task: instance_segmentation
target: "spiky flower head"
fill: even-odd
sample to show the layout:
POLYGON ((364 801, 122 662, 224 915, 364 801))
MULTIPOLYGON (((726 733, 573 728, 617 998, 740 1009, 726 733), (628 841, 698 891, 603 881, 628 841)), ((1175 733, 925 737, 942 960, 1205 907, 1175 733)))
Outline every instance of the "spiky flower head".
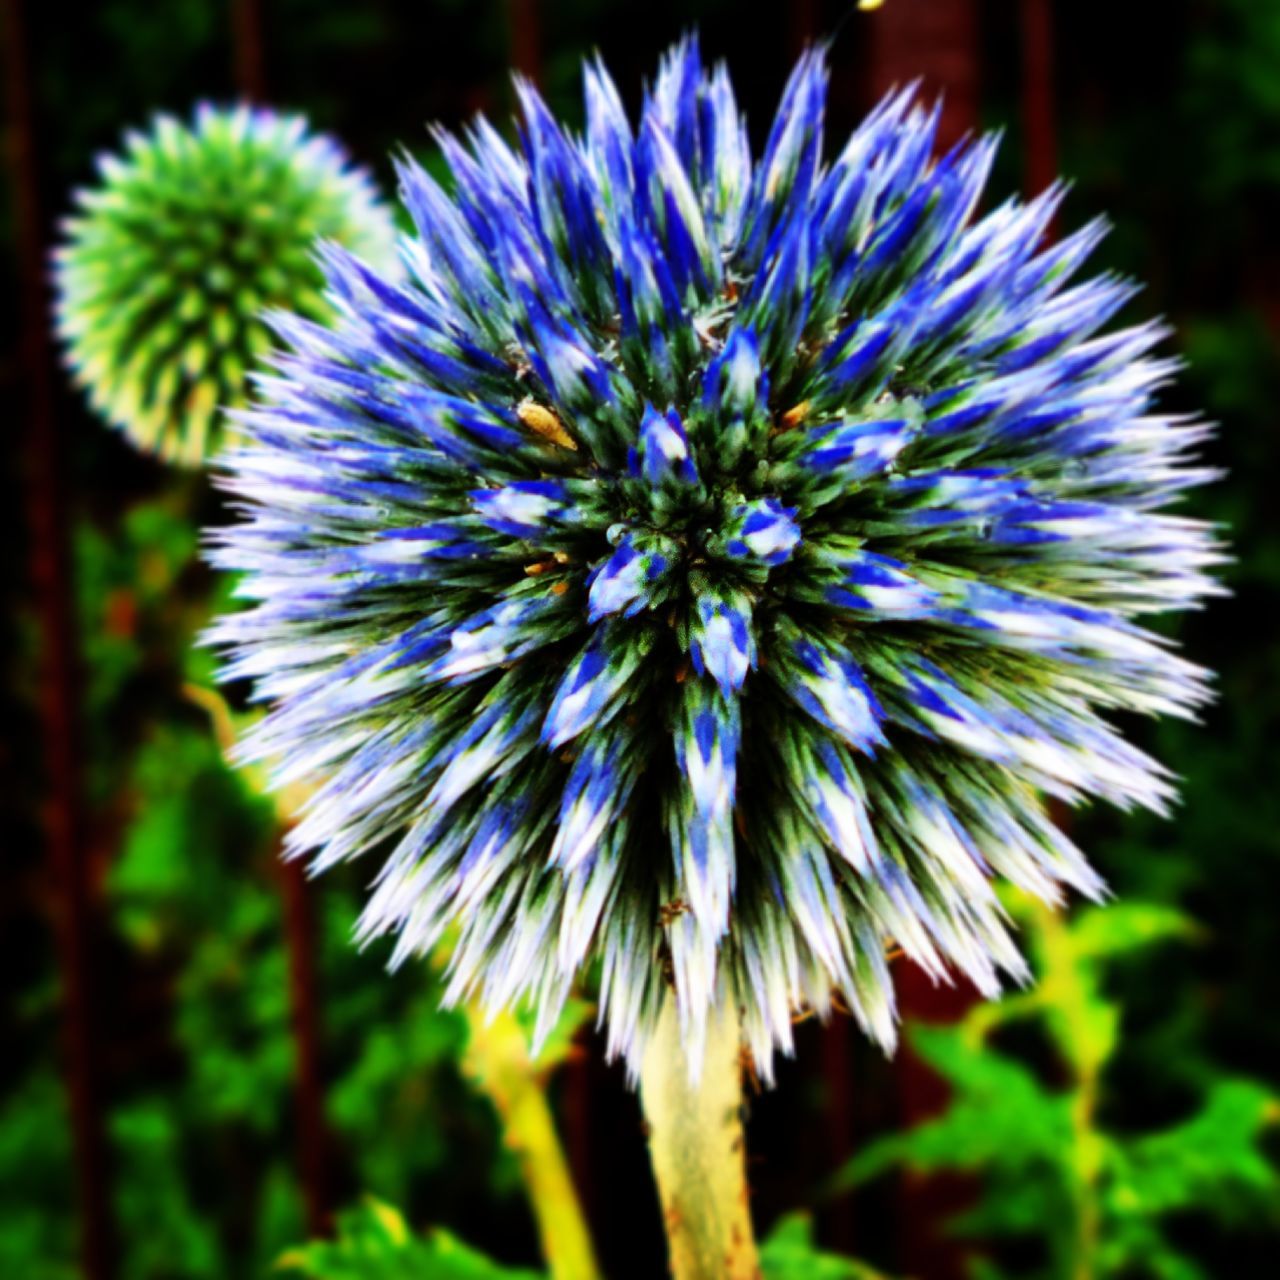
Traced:
POLYGON ((147 132, 126 133, 122 154, 98 157, 99 183, 77 193, 77 210, 65 223, 65 242, 55 256, 58 326, 74 375, 98 411, 142 449, 187 465, 199 465, 207 454, 221 410, 244 404, 248 368, 272 344, 260 313, 270 306, 317 318, 324 315, 323 276, 313 254, 316 237, 332 239, 380 264, 394 260, 394 227, 367 174, 353 166, 334 139, 311 132, 304 117, 243 106, 225 109, 201 105, 190 126, 169 115, 158 115, 147 132))
POLYGON ((577 973, 595 963, 609 1044, 635 1063, 671 983, 692 1053, 714 1002, 736 1002, 755 1061, 766 1074, 799 1006, 827 1010, 834 990, 881 1043, 895 1036, 888 939, 938 979, 959 970, 985 992, 1024 972, 993 887, 1001 877, 1050 900, 1066 885, 1096 896, 1100 880, 1046 815, 1045 796, 1166 809, 1169 775, 1107 722, 1111 711, 1188 714, 1205 698, 1205 675, 1138 624, 1142 614, 1191 606, 1213 589, 1205 571, 1218 557, 1207 527, 1157 510, 1208 474, 1186 462, 1206 428, 1153 411, 1152 396, 1174 365, 1147 355, 1162 335, 1155 325, 1099 333, 1134 290, 1112 277, 1069 283, 1103 230, 1096 223, 1053 246, 1042 243, 1061 191, 974 216, 996 143, 983 139, 933 158, 936 116, 903 91, 886 98, 831 161, 823 158, 824 57, 811 51, 793 72, 762 158, 754 164, 725 69, 704 72, 692 40, 666 57, 634 131, 603 68, 587 66, 585 135, 567 133, 527 85, 517 150, 481 119, 463 139, 438 135, 454 179, 449 193, 412 163, 401 167, 402 194, 416 224, 403 288, 336 252, 327 279, 341 316, 333 328, 282 320, 286 343, 228 475, 246 518, 217 537, 216 562, 242 572, 250 608, 222 619, 214 635, 270 708, 243 754, 277 760, 277 780, 320 779, 292 849, 317 849, 316 869, 369 852, 384 859, 360 932, 398 934, 397 961, 453 932, 450 994, 501 1004, 530 996, 548 1026, 577 973))

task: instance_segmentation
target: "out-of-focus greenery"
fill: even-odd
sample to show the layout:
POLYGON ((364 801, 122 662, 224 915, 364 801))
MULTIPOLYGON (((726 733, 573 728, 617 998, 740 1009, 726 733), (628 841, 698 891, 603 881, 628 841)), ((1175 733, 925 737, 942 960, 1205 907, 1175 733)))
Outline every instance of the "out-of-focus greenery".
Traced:
POLYGON ((289 1250, 278 1259, 277 1269, 285 1275, 300 1276, 313 1280, 536 1280, 544 1273, 501 1266, 439 1228, 424 1236, 414 1236, 400 1213, 383 1202, 371 1199, 339 1216, 336 1240, 312 1243, 289 1250))
MULTIPOLYGON (((535 1280, 545 1273, 502 1267, 439 1228, 423 1236, 413 1236, 401 1213, 382 1202, 368 1198, 363 1204, 340 1215, 336 1240, 314 1242, 286 1251, 276 1263, 281 1272, 314 1280, 535 1280)), ((764 1280, 886 1280, 880 1273, 857 1261, 820 1250, 814 1242, 811 1221, 801 1212, 783 1217, 760 1248, 764 1280)))
POLYGON ((795 1212, 782 1217, 761 1245, 761 1264, 765 1280, 887 1280, 881 1273, 859 1261, 822 1250, 815 1242, 812 1221, 804 1212, 795 1212))
MULTIPOLYGON (((195 521, 168 495, 136 506, 109 532, 82 524, 77 541, 81 613, 89 643, 87 700, 96 733, 90 781, 118 844, 103 885, 116 940, 141 1006, 112 1028, 117 1052, 128 1056, 126 1095, 110 1116, 125 1277, 264 1275, 278 1252, 305 1233, 294 1162, 292 1092, 296 1070, 282 904, 276 863, 278 834, 275 808, 225 764, 204 710, 182 698, 183 679, 204 676, 207 659, 164 649, 192 641, 209 607, 196 585, 183 592, 184 578, 209 586, 195 564, 195 521), (168 701, 138 707, 134 694, 158 682, 167 684, 168 701), (113 751, 108 735, 129 747, 113 751)), ((501 1197, 518 1198, 515 1165, 499 1152, 492 1118, 458 1076, 466 1029, 460 1017, 440 1010, 433 976, 421 966, 390 977, 378 957, 357 952, 349 940, 359 892, 350 880, 345 888, 314 897, 327 1075, 326 1115, 337 1150, 361 1188, 405 1202, 423 1181, 444 1180, 446 1165, 501 1197)), ((69 1151, 61 1092, 50 1063, 39 1063, 0 1110, 0 1275, 73 1276, 74 1229, 66 1190, 69 1151)), ((33 1018, 52 997, 42 992, 28 998, 33 1018)))
POLYGON ((952 1098, 943 1114, 907 1131, 890 1134, 869 1145, 842 1171, 836 1186, 858 1184, 899 1165, 918 1173, 957 1169, 981 1174, 981 1198, 954 1225, 975 1238, 1029 1237, 1041 1244, 1031 1265, 1007 1268, 983 1259, 974 1272, 986 1280, 1008 1277, 1151 1277, 1180 1280, 1211 1276, 1181 1249, 1173 1228, 1176 1215, 1207 1215, 1227 1225, 1254 1217, 1280 1225, 1276 1202, 1280 1176, 1260 1148, 1266 1130, 1280 1121, 1280 1101, 1261 1084, 1215 1072, 1188 1113, 1161 1129, 1126 1133, 1107 1124, 1107 1073, 1123 1034, 1123 1009, 1103 990, 1108 969, 1134 950, 1195 936, 1189 921, 1168 908, 1133 902, 1085 909, 1070 920, 1020 899, 1014 907, 1031 949, 1037 982, 1024 992, 976 1007, 957 1025, 913 1028, 913 1047, 951 1084, 952 1098), (1034 1033, 1002 1044, 1003 1033, 1034 1033))

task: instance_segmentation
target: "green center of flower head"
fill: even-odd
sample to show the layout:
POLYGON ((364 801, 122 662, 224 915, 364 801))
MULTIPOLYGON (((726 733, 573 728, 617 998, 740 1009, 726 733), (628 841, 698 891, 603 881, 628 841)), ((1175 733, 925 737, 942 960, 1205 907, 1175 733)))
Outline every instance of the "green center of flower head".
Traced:
MULTIPOLYGON (((590 590, 589 615, 593 621, 615 612, 630 617, 646 608, 657 608, 681 595, 689 572, 719 570, 762 586, 770 568, 786 563, 800 540, 795 511, 768 494, 768 461, 742 468, 699 467, 685 424, 674 407, 660 413, 647 405, 623 472, 607 487, 586 479, 569 489, 556 480, 545 480, 476 495, 477 508, 488 515, 509 511, 508 530, 533 537, 554 504, 572 500, 583 515, 593 507, 617 516, 605 529, 605 539, 617 551, 602 564, 590 590)), ((537 427, 554 417, 549 410, 533 411, 526 405, 520 419, 537 427)), ((557 418, 551 435, 577 449, 557 418)), ((751 412, 767 422, 767 405, 757 403, 751 412)))
POLYGON ((734 1001, 762 1073, 800 1005, 828 1009, 833 989, 882 1043, 894 1038, 887 938, 940 980, 956 967, 987 993, 1021 967, 993 882, 998 876, 1049 899, 1065 884, 1096 895, 1099 878, 1047 817, 1042 795, 1166 809, 1169 778, 1106 721, 1108 711, 1187 712, 1205 700, 1205 676, 1138 624, 1141 613, 1194 604, 1214 590, 1212 531, 1157 509, 1212 473, 1187 462, 1205 427, 1159 415, 1151 399, 1170 366, 1149 356, 1158 326, 1097 334, 1132 291, 1110 277, 1068 284, 1101 233, 1097 225, 1045 246, 1060 190, 973 218, 996 146, 984 138, 933 159, 935 117, 905 93, 889 96, 832 159, 823 154, 825 68, 818 52, 799 63, 761 158, 754 162, 725 71, 706 72, 691 40, 666 60, 634 128, 602 68, 587 68, 585 135, 569 134, 525 85, 519 149, 480 120, 462 140, 437 135, 455 182, 448 192, 415 164, 401 166, 402 195, 415 224, 401 284, 338 252, 325 262, 337 319, 328 327, 284 317, 275 374, 228 469, 245 518, 217 535, 216 561, 239 572, 254 607, 223 619, 216 636, 271 710, 244 749, 320 786, 291 841, 326 865, 377 848, 387 855, 361 924, 363 936, 396 933, 398 961, 454 932, 451 999, 475 993, 494 1006, 530 997, 545 1031, 583 968, 596 964, 609 1045, 636 1063, 670 986, 693 1041, 718 1001, 734 1001))
MULTIPOLYGON (((737 290, 731 283, 695 326, 703 366, 685 394, 660 411, 628 387, 620 398, 616 381, 607 393, 612 405, 625 416, 620 399, 630 399, 636 423, 622 432, 630 441, 623 450, 592 418, 564 421, 551 406, 527 398, 516 408, 517 421, 555 450, 541 468, 564 473, 471 492, 473 506, 488 526, 540 550, 526 571, 536 576, 578 563, 590 567, 585 609, 589 621, 648 618, 671 627, 698 676, 709 675, 728 695, 737 694, 757 660, 756 632, 770 624, 768 610, 797 601, 859 603, 840 551, 865 542, 846 538, 871 514, 860 492, 867 479, 893 480, 897 455, 918 435, 923 413, 918 398, 884 387, 874 402, 811 425, 812 402, 794 399, 812 353, 799 350, 785 368, 793 389, 774 395, 753 326, 735 323, 737 290), (817 516, 813 545, 803 550, 805 516, 817 516), (799 572, 788 571, 800 554, 799 572)), ((862 568, 863 584, 911 593, 911 583, 869 556, 862 568)), ((862 746, 880 740, 868 714, 862 746)))

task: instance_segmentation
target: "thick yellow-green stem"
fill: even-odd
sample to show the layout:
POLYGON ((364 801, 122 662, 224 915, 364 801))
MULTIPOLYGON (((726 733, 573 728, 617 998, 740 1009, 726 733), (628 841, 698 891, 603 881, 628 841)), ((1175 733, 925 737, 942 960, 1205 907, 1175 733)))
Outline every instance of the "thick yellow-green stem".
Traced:
POLYGON ((751 1221, 741 1109, 741 1039, 736 1009, 727 1004, 710 1017, 702 1069, 691 1076, 689 1061, 683 1048, 674 1000, 669 997, 644 1057, 641 1075, 641 1099, 648 1128, 651 1160, 658 1188, 669 1247, 670 1270, 676 1280, 759 1280, 761 1270, 751 1221))
POLYGON ((1085 977, 1070 929, 1061 911, 1034 901, 1026 906, 1044 971, 1039 991, 1057 1039, 1075 1072, 1075 1085, 1070 1109, 1073 1143, 1069 1164, 1074 1215, 1070 1280, 1092 1280, 1096 1274, 1100 1215, 1099 1182, 1105 1162, 1105 1143, 1095 1124, 1101 1075, 1115 1043, 1119 1024, 1096 1009, 1096 994, 1085 977))
POLYGON ((462 1066, 471 1081, 491 1099, 500 1117, 504 1141, 517 1157, 536 1220, 544 1257, 553 1280, 595 1280, 600 1274, 594 1251, 538 1069, 529 1057, 525 1032, 514 1017, 503 1012, 487 1022, 477 1009, 468 1005, 469 1042, 462 1066))

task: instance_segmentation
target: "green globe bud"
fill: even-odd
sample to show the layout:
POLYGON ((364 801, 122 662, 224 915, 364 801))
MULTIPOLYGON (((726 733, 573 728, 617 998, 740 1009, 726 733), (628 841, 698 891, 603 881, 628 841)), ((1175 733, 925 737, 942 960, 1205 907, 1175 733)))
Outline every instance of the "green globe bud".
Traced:
POLYGON ((98 157, 99 183, 76 194, 76 212, 65 221, 65 242, 55 255, 56 318, 71 369, 95 408, 141 449, 173 462, 198 467, 216 442, 222 411, 243 406, 248 394, 247 373, 270 344, 263 315, 276 307, 322 320, 328 308, 319 291, 323 276, 314 251, 317 241, 334 241, 374 264, 388 265, 394 255, 394 224, 369 178, 330 137, 310 132, 304 117, 242 106, 226 110, 202 104, 190 126, 161 114, 149 131, 126 134, 123 154, 98 157))

